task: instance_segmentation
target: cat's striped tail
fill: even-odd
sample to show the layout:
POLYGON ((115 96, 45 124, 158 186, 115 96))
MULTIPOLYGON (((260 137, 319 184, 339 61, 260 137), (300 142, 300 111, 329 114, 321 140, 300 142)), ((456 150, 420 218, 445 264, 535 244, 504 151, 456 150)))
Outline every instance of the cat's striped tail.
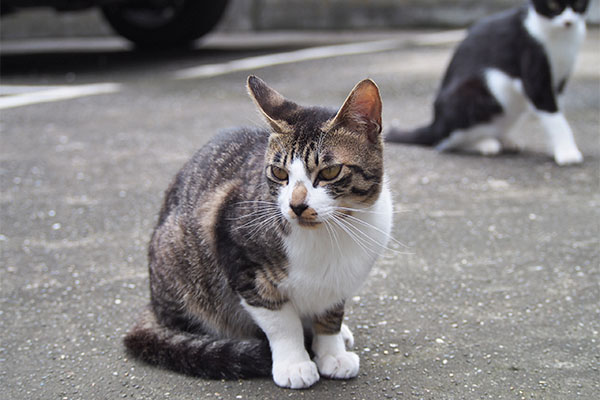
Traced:
POLYGON ((395 127, 390 128, 384 135, 384 140, 388 142, 419 145, 424 146, 434 146, 440 141, 440 137, 435 130, 433 125, 429 125, 410 131, 405 131, 395 127))
POLYGON ((200 377, 214 379, 230 379, 247 378, 261 376, 270 376, 272 365, 270 349, 267 340, 255 339, 238 340, 234 339, 220 339, 210 335, 195 334, 165 327, 159 324, 154 314, 150 309, 146 309, 140 319, 124 339, 124 343, 131 354, 151 364, 159 365, 178 372, 200 377))

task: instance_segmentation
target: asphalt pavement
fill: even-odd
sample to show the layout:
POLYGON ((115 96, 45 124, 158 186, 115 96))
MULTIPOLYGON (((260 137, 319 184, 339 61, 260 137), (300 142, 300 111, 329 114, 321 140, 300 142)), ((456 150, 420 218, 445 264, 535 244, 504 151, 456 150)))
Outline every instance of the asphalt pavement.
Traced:
POLYGON ((457 154, 440 154, 428 148, 387 145, 386 166, 396 203, 393 236, 405 246, 397 246, 377 263, 364 287, 348 302, 346 322, 353 331, 362 366, 358 378, 347 381, 322 380, 309 390, 295 391, 277 388, 270 379, 239 381, 209 381, 177 374, 128 358, 120 341, 148 299, 146 248, 168 182, 190 155, 220 130, 231 126, 263 124, 243 86, 247 75, 256 74, 286 96, 300 103, 339 106, 356 82, 369 76, 381 87, 384 123, 412 127, 429 120, 436 87, 459 34, 435 35, 427 32, 216 34, 196 49, 155 54, 133 52, 118 38, 3 41, 1 54, 0 131, 0 398, 7 399, 474 399, 595 399, 600 391, 600 68, 600 31, 591 29, 564 99, 565 112, 586 160, 580 166, 558 167, 547 153, 541 128, 532 121, 518 134, 523 152, 490 158, 457 154), (359 51, 302 59, 303 48, 365 42, 359 51), (179 80, 177 72, 210 64, 213 74, 179 80), (285 62, 272 62, 274 53, 286 53, 285 62))

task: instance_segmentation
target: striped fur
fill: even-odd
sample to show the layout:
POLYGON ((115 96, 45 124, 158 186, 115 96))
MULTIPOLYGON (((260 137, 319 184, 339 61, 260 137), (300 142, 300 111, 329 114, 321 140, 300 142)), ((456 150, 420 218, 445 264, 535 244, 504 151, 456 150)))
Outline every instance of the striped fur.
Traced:
MULTIPOLYGON (((132 354, 147 362, 196 376, 211 378, 242 378, 272 374, 277 385, 291 387, 304 387, 314 383, 316 368, 309 359, 303 361, 308 376, 289 376, 288 359, 282 361, 272 328, 288 318, 287 328, 308 320, 307 332, 316 336, 317 359, 331 363, 332 357, 344 357, 351 365, 342 372, 318 365, 322 375, 345 378, 358 371, 358 358, 354 355, 334 354, 326 358, 324 353, 351 341, 351 332, 342 326, 344 300, 363 281, 381 249, 346 261, 336 255, 325 281, 311 284, 299 269, 309 270, 298 262, 297 253, 311 236, 317 239, 331 230, 328 213, 359 221, 354 229, 364 229, 363 224, 376 223, 372 231, 383 248, 389 234, 391 205, 383 175, 383 145, 381 137, 381 104, 376 86, 370 81, 359 82, 339 111, 318 107, 304 107, 287 100, 257 78, 249 77, 249 92, 269 125, 269 129, 240 128, 222 133, 197 152, 175 177, 167 192, 149 248, 151 303, 125 338, 125 345, 132 354), (352 215, 361 209, 381 209, 382 215, 371 221, 352 215), (323 174, 329 168, 331 176, 323 174)), ((342 221, 336 237, 337 247, 354 246, 351 235, 344 237, 343 227, 354 222, 342 221)), ((307 260, 322 253, 328 261, 335 249, 320 246, 316 254, 305 253, 307 260)), ((295 352, 308 358, 302 339, 296 347, 283 351, 287 355, 295 352)))

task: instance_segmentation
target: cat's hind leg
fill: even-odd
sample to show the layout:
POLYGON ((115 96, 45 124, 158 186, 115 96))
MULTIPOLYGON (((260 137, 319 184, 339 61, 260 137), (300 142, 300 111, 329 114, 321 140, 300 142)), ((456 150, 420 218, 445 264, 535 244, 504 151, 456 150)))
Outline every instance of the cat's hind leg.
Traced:
POLYGON ((480 154, 486 156, 494 156, 500 154, 502 151, 502 145, 500 141, 496 138, 492 137, 484 137, 464 147, 463 151, 480 154))
POLYGON ((479 154, 487 156, 491 156, 499 154, 502 150, 502 144, 498 138, 500 130, 499 127, 492 123, 482 124, 465 130, 459 130, 452 132, 448 138, 439 143, 436 149, 439 151, 458 151, 479 154))
POLYGON ((315 361, 322 376, 334 379, 349 379, 357 376, 360 364, 358 355, 353 352, 347 350, 347 346, 352 348, 354 340, 352 334, 347 326, 341 323, 343 316, 343 306, 339 306, 316 318, 314 324, 315 336, 313 340, 312 349, 315 354, 315 361))
POLYGON ((502 147, 499 139, 510 117, 505 106, 506 94, 511 88, 502 81, 498 82, 504 85, 500 88, 490 85, 489 74, 485 73, 471 76, 453 84, 449 84, 439 95, 435 103, 435 118, 433 126, 439 131, 445 133, 442 140, 438 142, 436 147, 438 151, 458 151, 489 155, 495 155, 501 152, 502 147))
POLYGON ((443 151, 460 151, 490 156, 496 155, 502 152, 506 146, 516 147, 510 144, 509 133, 522 117, 527 106, 520 81, 510 77, 497 69, 490 69, 484 72, 482 83, 486 88, 473 93, 464 90, 465 83, 455 91, 462 96, 462 100, 456 102, 461 105, 461 110, 455 108, 454 112, 462 112, 467 114, 461 124, 469 128, 454 129, 447 138, 438 144, 437 149, 443 151))

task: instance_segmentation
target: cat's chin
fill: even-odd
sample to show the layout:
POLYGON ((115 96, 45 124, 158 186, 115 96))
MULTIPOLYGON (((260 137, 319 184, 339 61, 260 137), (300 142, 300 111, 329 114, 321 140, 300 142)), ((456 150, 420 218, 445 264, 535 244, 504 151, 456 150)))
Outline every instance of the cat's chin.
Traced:
POLYGON ((313 228, 317 227, 323 223, 321 221, 302 219, 304 218, 297 218, 296 221, 297 221, 297 225, 304 228, 313 228))

